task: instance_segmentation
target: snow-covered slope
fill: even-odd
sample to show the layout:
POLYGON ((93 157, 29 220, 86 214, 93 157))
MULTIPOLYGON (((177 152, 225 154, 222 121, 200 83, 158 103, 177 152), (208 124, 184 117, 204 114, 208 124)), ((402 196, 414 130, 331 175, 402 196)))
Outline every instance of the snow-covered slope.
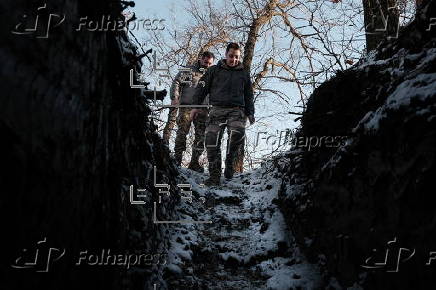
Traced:
POLYGON ((205 176, 182 168, 185 181, 193 186, 193 203, 182 202, 178 211, 183 213, 181 217, 186 220, 207 221, 212 223, 196 224, 179 224, 172 227, 172 246, 169 253, 170 256, 164 278, 169 289, 214 289, 319 289, 323 282, 317 265, 308 263, 294 242, 292 234, 287 227, 282 214, 276 205, 278 189, 281 181, 275 177, 278 173, 264 167, 258 170, 238 175, 231 181, 227 181, 220 187, 205 188, 201 186, 205 176))
POLYGON ((302 128, 299 134, 305 136, 347 136, 345 143, 338 147, 320 146, 309 151, 303 148, 289 152, 275 160, 276 166, 282 174, 283 180, 279 196, 287 221, 293 229, 295 238, 309 259, 314 262, 323 258, 327 269, 344 288, 357 284, 369 289, 425 289, 436 280, 425 263, 436 242, 436 215, 432 205, 434 180, 436 173, 436 28, 428 29, 432 18, 436 13, 436 1, 428 1, 413 22, 402 30, 398 39, 383 44, 350 69, 341 72, 315 90, 308 102, 307 110, 302 119, 302 128), (396 237, 400 246, 417 250, 413 258, 401 265, 401 271, 407 275, 386 275, 387 267, 377 270, 370 271, 362 267, 374 247, 383 252, 387 243, 396 237))

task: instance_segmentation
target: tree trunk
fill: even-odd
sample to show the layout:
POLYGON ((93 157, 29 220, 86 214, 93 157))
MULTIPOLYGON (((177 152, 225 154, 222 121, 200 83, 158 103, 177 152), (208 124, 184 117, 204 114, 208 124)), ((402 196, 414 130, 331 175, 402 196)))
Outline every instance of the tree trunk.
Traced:
POLYGON ((396 4, 396 0, 363 0, 364 16, 364 21, 366 36, 366 40, 367 52, 376 49, 377 45, 384 39, 394 39, 398 37, 399 23, 399 12, 396 4))
POLYGON ((234 169, 234 171, 238 173, 242 173, 243 171, 243 167, 245 152, 244 147, 245 149, 245 138, 244 141, 240 146, 236 157, 233 163, 234 169))

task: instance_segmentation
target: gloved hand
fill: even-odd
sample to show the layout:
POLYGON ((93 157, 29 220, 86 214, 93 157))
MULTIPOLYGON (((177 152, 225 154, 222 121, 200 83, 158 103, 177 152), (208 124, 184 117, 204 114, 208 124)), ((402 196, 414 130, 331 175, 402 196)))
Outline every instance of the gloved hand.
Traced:
POLYGON ((248 116, 247 116, 250 123, 251 124, 255 123, 255 119, 254 115, 250 115, 248 116))
POLYGON ((195 120, 197 117, 197 115, 202 111, 199 109, 192 109, 190 113, 190 118, 191 120, 195 120))
POLYGON ((172 100, 171 101, 171 105, 178 105, 179 104, 179 100, 176 98, 172 100))

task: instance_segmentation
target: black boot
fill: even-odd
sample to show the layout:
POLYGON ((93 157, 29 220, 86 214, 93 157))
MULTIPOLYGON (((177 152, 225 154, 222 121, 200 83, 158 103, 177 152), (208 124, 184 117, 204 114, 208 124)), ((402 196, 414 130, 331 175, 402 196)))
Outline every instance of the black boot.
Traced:
POLYGON ((226 166, 224 173, 224 177, 228 180, 232 179, 234 174, 233 166, 226 166))
POLYGON ((202 152, 195 149, 193 149, 191 157, 190 165, 189 163, 188 169, 190 169, 200 173, 204 173, 204 168, 200 165, 198 160, 199 160, 200 157, 202 152))
POLYGON ((220 158, 218 163, 218 161, 213 162, 209 162, 209 178, 205 181, 205 185, 208 186, 218 186, 220 185, 221 171, 221 160, 220 158))
POLYGON ((188 169, 190 169, 197 172, 202 173, 204 173, 204 168, 197 162, 199 161, 195 162, 191 161, 188 167, 188 169))
POLYGON ((224 176, 227 180, 229 180, 233 178, 234 172, 233 159, 229 158, 230 159, 226 159, 225 165, 224 176))
POLYGON ((219 186, 220 184, 220 176, 212 175, 205 181, 204 185, 205 184, 207 186, 219 186))

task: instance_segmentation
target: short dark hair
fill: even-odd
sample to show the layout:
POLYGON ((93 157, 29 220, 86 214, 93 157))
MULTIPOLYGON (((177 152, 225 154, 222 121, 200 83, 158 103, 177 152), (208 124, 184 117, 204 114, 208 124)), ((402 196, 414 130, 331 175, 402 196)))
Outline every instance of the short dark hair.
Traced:
POLYGON ((240 48, 239 44, 232 42, 228 44, 226 49, 226 53, 231 49, 240 50, 240 48))
POLYGON ((204 51, 201 55, 202 58, 211 58, 215 59, 215 57, 213 53, 209 51, 204 51))

